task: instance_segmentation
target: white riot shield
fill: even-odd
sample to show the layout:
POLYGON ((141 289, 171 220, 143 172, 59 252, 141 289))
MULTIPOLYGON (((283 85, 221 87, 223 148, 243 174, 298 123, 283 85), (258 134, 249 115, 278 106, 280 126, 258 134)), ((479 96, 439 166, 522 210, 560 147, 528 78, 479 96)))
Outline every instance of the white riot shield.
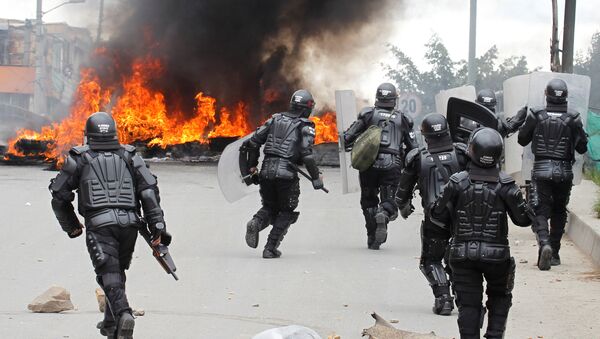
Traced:
MULTIPOLYGON (((568 105, 569 109, 579 112, 585 128, 587 121, 587 115, 591 82, 589 77, 575 74, 544 72, 534 72, 527 75, 522 75, 508 79, 503 83, 505 116, 509 117, 515 115, 520 108, 526 105, 530 108, 545 106, 545 89, 548 82, 555 78, 563 79, 567 84, 568 90, 568 105)), ((522 183, 526 180, 530 180, 534 157, 532 153, 530 144, 524 148, 518 145, 516 135, 506 141, 506 172, 510 174, 521 172, 522 183)), ((576 153, 573 169, 574 177, 573 183, 578 185, 581 181, 583 162, 583 156, 576 153)))
POLYGON ((222 153, 218 163, 218 169, 217 171, 219 186, 223 195, 228 202, 232 203, 258 191, 259 189, 258 185, 252 185, 248 186, 243 182, 240 167, 240 161, 239 150, 242 144, 246 139, 250 138, 252 134, 250 134, 228 145, 222 153))
POLYGON ((351 90, 335 90, 336 108, 336 120, 339 139, 339 147, 340 171, 342 182, 342 193, 345 194, 359 192, 360 190, 358 171, 351 167, 351 160, 350 153, 345 151, 343 136, 344 131, 356 120, 357 116, 356 100, 354 92, 351 90))
POLYGON ((476 101, 476 91, 474 86, 463 86, 459 87, 453 88, 446 90, 441 91, 435 95, 435 100, 436 112, 445 116, 446 116, 447 112, 448 101, 450 97, 455 97, 466 100, 471 101, 476 101))

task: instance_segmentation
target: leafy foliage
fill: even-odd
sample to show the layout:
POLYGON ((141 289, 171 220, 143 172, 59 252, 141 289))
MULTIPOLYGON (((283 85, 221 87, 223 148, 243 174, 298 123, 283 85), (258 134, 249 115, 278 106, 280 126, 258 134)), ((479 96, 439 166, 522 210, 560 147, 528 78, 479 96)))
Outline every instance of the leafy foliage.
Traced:
POLYGON ((600 95, 598 94, 600 91, 600 32, 596 32, 592 37, 590 46, 589 47, 587 53, 578 55, 575 60, 574 68, 574 72, 578 74, 588 75, 591 79, 590 106, 600 112, 600 95))

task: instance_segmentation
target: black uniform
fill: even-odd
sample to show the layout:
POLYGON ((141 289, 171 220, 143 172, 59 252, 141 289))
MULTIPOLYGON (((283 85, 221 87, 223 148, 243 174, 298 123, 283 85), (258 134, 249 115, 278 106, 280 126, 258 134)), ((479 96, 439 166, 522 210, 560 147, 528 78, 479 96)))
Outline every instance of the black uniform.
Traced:
POLYGON ((291 225, 296 222, 299 214, 296 210, 300 192, 298 174, 294 166, 304 164, 313 180, 313 187, 318 190, 323 186, 318 168, 313 157, 313 149, 315 133, 314 123, 308 119, 306 114, 299 111, 276 113, 243 144, 241 151, 250 154, 248 164, 249 168, 255 168, 258 164, 260 147, 264 144, 264 159, 257 179, 260 184, 260 193, 263 205, 248 224, 246 239, 249 246, 256 248, 258 243, 258 233, 269 225, 273 225, 263 252, 263 258, 275 258, 280 256, 281 252, 277 249, 291 225))
POLYGON ((361 206, 365 220, 368 238, 367 242, 370 249, 379 249, 380 245, 386 241, 387 235, 387 224, 389 220, 394 220, 397 216, 397 206, 395 202, 395 194, 397 189, 405 155, 410 150, 417 147, 413 132, 413 123, 411 118, 394 108, 394 103, 388 105, 377 100, 375 107, 366 107, 359 113, 358 118, 344 133, 343 137, 347 150, 351 149, 353 142, 370 126, 376 125, 383 128, 378 156, 372 166, 359 174, 359 178, 361 190, 361 206))
POLYGON ((450 292, 450 282, 442 263, 450 236, 448 229, 443 229, 432 223, 428 211, 428 207, 432 206, 436 198, 440 195, 442 187, 447 183, 451 174, 463 171, 466 167, 468 160, 466 152, 466 145, 460 143, 452 144, 448 133, 448 144, 434 147, 414 149, 409 152, 406 157, 406 166, 402 172, 396 200, 401 212, 411 205, 412 193, 416 184, 419 190, 424 211, 424 219, 421 226, 421 248, 420 269, 427 279, 432 289, 436 300, 433 309, 434 313, 448 315, 452 310, 453 299, 450 292))
MULTIPOLYGON (((128 145, 121 145, 115 140, 107 142, 96 142, 88 135, 88 145, 72 148, 59 174, 52 180, 49 188, 52 194, 52 208, 63 230, 71 237, 78 237, 81 233, 82 227, 73 209, 74 189, 78 194, 78 212, 85 218, 86 241, 87 247, 99 284, 105 292, 107 305, 101 333, 112 338, 117 328, 118 319, 131 317, 131 310, 125 292, 125 271, 129 268, 139 228, 142 224, 139 213, 140 205, 143 209, 145 218, 155 238, 166 233, 162 209, 159 204, 160 200, 156 178, 149 170, 140 156, 135 153, 135 147, 128 145)), ((119 338, 130 338, 133 330, 133 318, 130 318, 131 333, 125 335, 119 331, 119 338)), ((98 118, 98 112, 89 119, 98 118)))
MULTIPOLYGON (((479 338, 485 309, 482 305, 483 279, 487 282, 486 293, 488 297, 486 305, 489 312, 486 338, 502 338, 505 328, 509 309, 511 305, 515 266, 514 260, 510 255, 508 240, 507 212, 515 225, 526 226, 532 224, 528 207, 523 198, 520 190, 512 178, 498 169, 497 163, 502 151, 502 146, 494 155, 495 161, 488 167, 483 167, 481 162, 472 159, 492 159, 490 155, 474 156, 470 144, 469 153, 472 160, 469 164, 467 170, 452 175, 442 194, 438 199, 431 212, 432 219, 441 226, 451 225, 452 238, 449 253, 449 260, 453 276, 453 283, 456 294, 459 311, 458 324, 461 338, 479 338)), ((487 128, 475 131, 471 142, 479 136, 488 137, 494 133, 494 142, 502 145, 502 137, 497 132, 487 128)))
POLYGON ((581 118, 579 113, 567 109, 566 94, 566 84, 557 84, 564 85, 564 100, 554 100, 547 94, 548 103, 546 107, 531 109, 518 135, 518 143, 525 147, 530 142, 535 159, 531 175, 531 199, 536 213, 533 228, 537 235, 540 249, 538 263, 539 269, 546 270, 550 268, 550 263, 556 265, 560 264, 559 252, 561 239, 564 231, 567 215, 566 207, 568 203, 573 179, 572 165, 574 161, 574 151, 582 154, 587 151, 587 136, 584 130, 581 118), (552 261, 548 258, 551 246, 552 261))

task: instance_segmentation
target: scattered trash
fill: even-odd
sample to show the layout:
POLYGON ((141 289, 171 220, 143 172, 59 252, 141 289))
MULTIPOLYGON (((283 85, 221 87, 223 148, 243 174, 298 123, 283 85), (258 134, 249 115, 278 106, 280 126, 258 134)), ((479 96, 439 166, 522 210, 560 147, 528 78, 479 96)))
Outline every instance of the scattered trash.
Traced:
MULTIPOLYGON (((291 325, 289 326, 271 329, 262 332, 252 337, 252 339, 323 339, 313 330, 302 326, 296 325, 291 325)), ((332 337, 332 338, 336 339, 340 336, 332 337)))
POLYGON ((33 205, 29 202, 26 202, 25 204, 26 206, 30 206, 33 205))
POLYGON ((375 313, 370 314, 376 321, 374 326, 370 328, 363 330, 362 335, 363 337, 368 336, 369 339, 440 339, 441 337, 436 336, 434 332, 432 332, 429 334, 423 334, 412 332, 405 331, 397 329, 384 319, 375 313))
POLYGON ((329 335, 327 339, 341 339, 341 336, 337 335, 335 333, 330 335, 329 335))
POLYGON ((257 304, 253 304, 252 307, 258 307, 261 305, 257 304))
POLYGON ((528 263, 528 260, 524 259, 521 259, 520 258, 519 263, 524 264, 528 263))
POLYGON ((392 319, 391 318, 390 323, 399 323, 399 320, 395 319, 392 319))
POLYGON ((39 258, 38 257, 37 262, 43 262, 45 261, 41 258, 39 258))
POLYGON ((133 313, 134 316, 139 317, 144 316, 145 314, 145 310, 141 309, 134 309, 132 313, 133 313))
POLYGON ((519 240, 515 240, 514 244, 515 246, 519 246, 520 245, 520 241, 519 240))
POLYGON ((74 307, 70 299, 70 294, 65 288, 58 286, 52 286, 42 294, 34 299, 28 306, 28 309, 36 313, 59 313, 64 311, 73 310, 74 307))

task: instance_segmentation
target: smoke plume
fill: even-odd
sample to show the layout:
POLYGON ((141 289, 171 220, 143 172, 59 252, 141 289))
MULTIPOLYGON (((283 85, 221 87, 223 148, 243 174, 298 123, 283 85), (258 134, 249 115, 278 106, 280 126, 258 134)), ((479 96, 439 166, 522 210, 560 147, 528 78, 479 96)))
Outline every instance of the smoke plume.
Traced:
POLYGON ((120 69, 98 68, 106 70, 101 75, 106 79, 126 70, 133 59, 150 54, 164 61, 164 75, 153 85, 165 93, 169 105, 185 112, 191 111, 194 95, 200 91, 217 98, 220 104, 231 105, 241 100, 249 103, 257 120, 274 111, 286 109, 291 92, 301 86, 311 85, 323 81, 310 68, 306 60, 311 59, 317 65, 334 58, 341 64, 352 54, 352 49, 341 49, 343 44, 351 48, 358 38, 372 38, 376 31, 371 28, 373 21, 385 14, 389 0, 140 0, 122 0, 107 9, 107 26, 110 34, 109 49, 115 51, 120 69))

